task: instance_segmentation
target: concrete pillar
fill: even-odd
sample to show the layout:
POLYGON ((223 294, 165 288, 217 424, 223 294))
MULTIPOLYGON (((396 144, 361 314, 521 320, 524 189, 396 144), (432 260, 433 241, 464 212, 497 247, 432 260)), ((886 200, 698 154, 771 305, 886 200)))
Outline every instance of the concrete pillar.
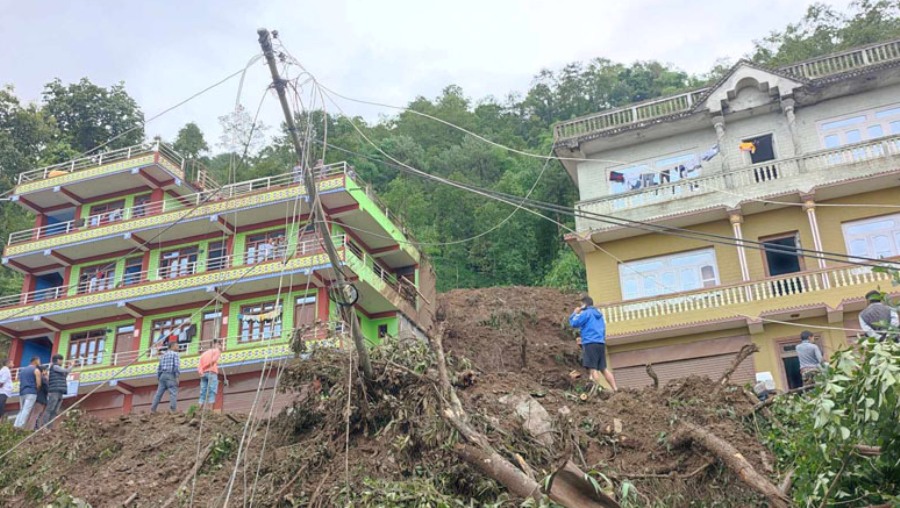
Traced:
POLYGON ((732 226, 734 236, 737 241, 738 245, 737 249, 741 271, 742 281, 747 282, 750 280, 749 269, 746 254, 746 250, 744 246, 742 232, 743 215, 738 211, 731 211, 729 214, 729 220, 732 226))
POLYGON ((722 172, 727 171, 729 167, 728 160, 728 155, 729 151, 727 149, 725 136, 726 136, 724 117, 720 113, 711 118, 716 134, 720 157, 722 164, 722 172))
POLYGON ((795 101, 791 98, 783 98, 780 102, 782 110, 786 118, 791 138, 791 142, 793 147, 793 155, 802 155, 802 148, 798 131, 796 124, 795 111, 794 113, 795 101))
MULTIPOLYGON (((821 251, 823 250, 820 232, 819 229, 815 212, 815 203, 811 196, 804 196, 803 208, 807 214, 814 243, 814 250, 821 251)), ((817 260, 818 266, 821 270, 827 268, 826 260, 819 257, 817 260)))

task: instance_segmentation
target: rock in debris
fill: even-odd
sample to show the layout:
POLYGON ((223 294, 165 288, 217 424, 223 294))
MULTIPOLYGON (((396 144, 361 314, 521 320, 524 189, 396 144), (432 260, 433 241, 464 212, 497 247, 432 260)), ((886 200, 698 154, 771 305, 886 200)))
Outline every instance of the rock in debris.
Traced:
POLYGON ((522 419, 523 426, 533 437, 546 446, 550 446, 553 444, 552 423, 549 413, 544 408, 541 404, 528 395, 520 394, 510 394, 499 398, 499 402, 513 406, 517 415, 522 419))

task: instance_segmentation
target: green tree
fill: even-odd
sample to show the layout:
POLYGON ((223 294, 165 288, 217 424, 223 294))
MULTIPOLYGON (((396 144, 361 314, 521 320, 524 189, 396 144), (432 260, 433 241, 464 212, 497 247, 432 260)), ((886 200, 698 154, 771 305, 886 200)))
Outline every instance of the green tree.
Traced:
POLYGON ((179 130, 173 146, 177 152, 190 159, 199 159, 202 154, 208 152, 209 148, 202 132, 195 122, 189 122, 179 130))
POLYGON ((124 83, 119 83, 107 89, 94 84, 87 78, 83 78, 77 83, 72 83, 66 86, 58 78, 44 86, 43 97, 44 103, 42 111, 55 119, 60 139, 79 152, 86 152, 108 142, 105 149, 112 149, 129 146, 140 143, 144 138, 144 116, 134 99, 125 91, 124 83))

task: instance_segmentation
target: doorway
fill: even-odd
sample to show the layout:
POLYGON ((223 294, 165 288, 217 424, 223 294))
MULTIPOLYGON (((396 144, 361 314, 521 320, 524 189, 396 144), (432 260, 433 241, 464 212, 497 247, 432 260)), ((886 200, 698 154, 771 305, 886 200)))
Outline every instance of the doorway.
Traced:
POLYGON ((133 352, 133 345, 134 331, 135 329, 133 325, 119 326, 116 331, 114 347, 113 365, 121 364, 126 361, 130 360, 127 356, 128 354, 133 352))

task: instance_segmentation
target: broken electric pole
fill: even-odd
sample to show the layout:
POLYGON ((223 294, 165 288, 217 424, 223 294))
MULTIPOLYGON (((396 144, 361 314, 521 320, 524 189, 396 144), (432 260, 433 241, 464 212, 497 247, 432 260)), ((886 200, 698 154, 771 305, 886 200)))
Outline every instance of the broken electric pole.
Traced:
MULTIPOLYGON (((323 207, 318 197, 316 181, 312 169, 304 161, 303 148, 286 95, 286 81, 280 77, 269 31, 265 29, 258 29, 259 42, 271 72, 273 81, 285 118, 289 134, 295 150, 302 173, 308 199, 311 205, 309 219, 314 225, 321 237, 325 250, 335 274, 338 291, 344 291, 348 285, 341 268, 341 263, 331 237, 323 207)), ((350 327, 352 339, 357 350, 358 357, 366 382, 370 382, 374 377, 365 341, 360 329, 358 318, 352 307, 338 301, 342 317, 350 327)))

